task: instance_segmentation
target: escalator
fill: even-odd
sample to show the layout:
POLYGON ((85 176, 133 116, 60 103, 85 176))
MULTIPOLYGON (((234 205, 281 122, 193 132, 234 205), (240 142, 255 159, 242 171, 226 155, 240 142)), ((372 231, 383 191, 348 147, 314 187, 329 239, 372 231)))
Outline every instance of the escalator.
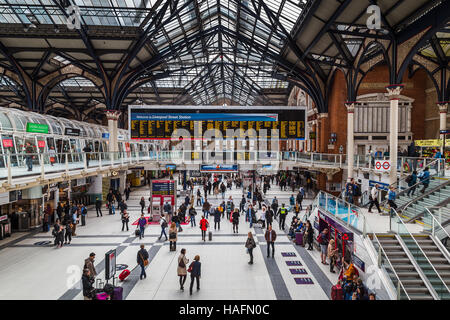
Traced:
POLYGON ((401 235, 402 239, 406 246, 413 256, 419 266, 433 287, 440 299, 450 299, 450 262, 445 254, 441 250, 433 240, 430 235, 422 234, 413 234, 411 235, 401 235), (421 250, 417 249, 419 245, 421 250))
POLYGON ((418 271, 401 244, 396 235, 392 234, 375 234, 378 241, 382 248, 381 249, 385 254, 390 266, 394 270, 386 270, 393 283, 397 285, 400 281, 403 289, 400 292, 400 299, 423 300, 434 300, 434 298, 424 281, 421 275, 418 271))

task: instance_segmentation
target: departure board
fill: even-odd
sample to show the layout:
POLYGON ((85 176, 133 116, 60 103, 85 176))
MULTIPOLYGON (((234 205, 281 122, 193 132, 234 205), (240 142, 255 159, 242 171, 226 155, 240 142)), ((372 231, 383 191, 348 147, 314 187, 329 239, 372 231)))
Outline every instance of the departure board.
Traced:
POLYGON ((175 185, 173 180, 153 180, 152 183, 152 194, 153 196, 157 195, 162 196, 171 196, 175 195, 175 185))
POLYGON ((252 139, 267 139, 271 138, 305 140, 305 117, 306 113, 304 109, 296 110, 262 110, 249 113, 248 110, 244 113, 234 109, 228 113, 216 112, 212 109, 202 112, 193 113, 188 111, 165 109, 160 108, 154 109, 149 106, 129 106, 129 121, 130 135, 132 139, 177 139, 181 137, 189 139, 201 139, 208 131, 208 138, 215 137, 221 137, 225 139, 243 139, 247 138, 252 139))

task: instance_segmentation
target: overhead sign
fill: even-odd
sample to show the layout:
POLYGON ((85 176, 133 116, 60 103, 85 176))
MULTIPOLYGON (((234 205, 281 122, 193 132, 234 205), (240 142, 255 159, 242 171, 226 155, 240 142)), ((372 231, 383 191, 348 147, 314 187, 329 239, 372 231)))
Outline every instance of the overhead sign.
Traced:
POLYGON ((237 172, 238 170, 238 165, 201 165, 200 170, 202 172, 237 172))
POLYGON ((27 122, 26 128, 26 132, 35 133, 41 133, 48 134, 49 132, 49 126, 45 124, 41 124, 35 123, 27 122))
POLYGON ((177 170, 176 169, 176 165, 172 164, 168 164, 167 166, 166 164, 166 170, 173 171, 177 170))
POLYGON ((109 139, 110 134, 108 133, 102 133, 102 138, 107 139, 109 139))
POLYGON ((11 139, 3 139, 3 147, 7 148, 9 147, 13 147, 13 140, 11 139))
POLYGON ((376 160, 375 163, 375 169, 378 171, 383 172, 390 171, 391 166, 390 161, 391 160, 376 160))
POLYGON ((65 128, 65 135, 72 136, 80 136, 80 129, 72 128, 65 128))
POLYGON ((374 187, 377 183, 379 185, 379 189, 386 191, 388 191, 389 187, 389 184, 380 182, 378 181, 373 180, 369 180, 369 185, 370 187, 374 187))
POLYGON ((450 134, 450 130, 440 130, 440 134, 450 134))
POLYGON ((125 136, 123 135, 118 135, 117 139, 120 140, 125 140, 125 136))
POLYGON ((443 145, 443 140, 441 139, 431 139, 427 140, 414 140, 415 146, 424 147, 439 147, 443 145))

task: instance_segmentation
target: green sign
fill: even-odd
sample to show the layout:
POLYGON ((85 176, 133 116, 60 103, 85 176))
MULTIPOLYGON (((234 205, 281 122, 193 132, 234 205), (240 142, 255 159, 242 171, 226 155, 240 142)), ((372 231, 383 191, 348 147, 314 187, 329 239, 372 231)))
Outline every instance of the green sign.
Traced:
POLYGON ((45 124, 31 123, 28 122, 26 128, 26 132, 39 133, 43 133, 48 134, 49 130, 49 126, 45 124))

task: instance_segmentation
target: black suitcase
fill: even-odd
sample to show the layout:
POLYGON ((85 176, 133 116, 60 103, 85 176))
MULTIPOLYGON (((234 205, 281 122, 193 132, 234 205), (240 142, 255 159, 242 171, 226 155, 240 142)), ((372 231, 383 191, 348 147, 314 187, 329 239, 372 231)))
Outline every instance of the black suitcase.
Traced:
POLYGON ((209 241, 212 241, 212 231, 209 231, 208 233, 208 237, 209 241))
POLYGON ((140 236, 140 229, 136 229, 135 232, 135 236, 138 236, 136 237, 140 236))

